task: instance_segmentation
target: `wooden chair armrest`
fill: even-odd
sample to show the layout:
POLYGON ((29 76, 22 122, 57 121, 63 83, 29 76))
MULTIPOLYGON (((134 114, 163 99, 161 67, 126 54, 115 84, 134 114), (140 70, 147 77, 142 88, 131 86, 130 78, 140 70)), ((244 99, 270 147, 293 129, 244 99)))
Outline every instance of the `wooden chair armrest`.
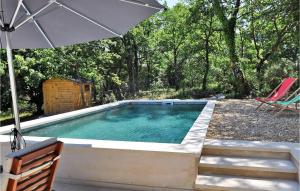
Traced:
POLYGON ((27 171, 17 175, 9 173, 3 173, 4 176, 10 179, 17 180, 18 180, 24 177, 30 176, 30 175, 38 172, 41 171, 47 167, 52 166, 52 165, 56 160, 60 159, 60 155, 56 157, 52 160, 42 165, 35 168, 31 169, 27 171))

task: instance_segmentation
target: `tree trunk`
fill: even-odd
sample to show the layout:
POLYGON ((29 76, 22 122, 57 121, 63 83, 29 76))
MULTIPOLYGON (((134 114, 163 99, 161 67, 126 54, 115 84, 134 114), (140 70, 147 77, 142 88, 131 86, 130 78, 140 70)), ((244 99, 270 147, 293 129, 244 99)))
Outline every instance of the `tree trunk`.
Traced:
POLYGON ((174 82, 176 91, 178 91, 180 88, 180 68, 179 68, 177 60, 178 60, 177 55, 177 51, 175 48, 173 51, 173 58, 174 74, 174 82))
POLYGON ((205 69, 202 85, 202 89, 203 91, 207 90, 207 79, 210 67, 209 54, 209 36, 206 35, 205 44, 205 69))
POLYGON ((39 101, 34 104, 36 104, 36 108, 37 108, 36 114, 41 115, 44 113, 43 108, 42 110, 43 102, 41 101, 39 101))
POLYGON ((136 95, 139 91, 139 62, 138 51, 138 47, 136 43, 135 39, 133 39, 133 43, 134 59, 133 67, 134 77, 134 94, 136 95))
POLYGON ((152 81, 151 78, 151 66, 148 60, 146 61, 147 67, 147 73, 146 77, 147 75, 146 82, 146 87, 148 90, 151 86, 152 81))
POLYGON ((131 35, 129 33, 122 38, 125 50, 124 55, 125 53, 125 62, 127 66, 128 80, 129 92, 128 92, 131 96, 135 96, 135 85, 136 87, 135 71, 134 67, 135 63, 135 51, 133 50, 132 39, 131 35))
POLYGON ((214 0, 213 2, 214 8, 218 17, 222 24, 226 44, 228 48, 230 61, 230 67, 232 71, 234 79, 231 81, 234 87, 235 97, 239 97, 250 94, 248 84, 245 79, 243 74, 238 64, 239 60, 238 56, 236 52, 236 34, 235 32, 237 16, 239 10, 240 4, 240 0, 236 0, 235 4, 235 8, 229 19, 226 16, 224 7, 222 6, 222 2, 219 0, 214 0))
POLYGON ((129 55, 126 60, 127 65, 128 79, 129 91, 130 95, 134 96, 135 94, 135 84, 133 67, 132 60, 129 55))
POLYGON ((93 102, 96 103, 97 103, 97 92, 95 82, 94 76, 92 79, 92 88, 93 102))
POLYGON ((233 83, 235 90, 235 95, 236 97, 240 97, 245 95, 249 95, 250 91, 249 93, 248 85, 244 77, 243 73, 240 68, 238 64, 239 60, 236 50, 236 39, 235 28, 235 24, 231 23, 234 21, 229 21, 228 29, 226 30, 225 35, 226 44, 227 44, 229 51, 230 63, 230 67, 232 71, 234 78, 233 83))
POLYGON ((36 105, 36 110, 37 110, 35 114, 36 114, 40 115, 44 113, 43 110, 43 96, 42 85, 42 81, 39 85, 37 90, 30 91, 27 93, 30 98, 30 102, 36 105))
POLYGON ((263 66, 262 64, 257 64, 256 67, 256 77, 258 81, 258 90, 261 91, 263 87, 263 79, 264 73, 262 65, 263 66))

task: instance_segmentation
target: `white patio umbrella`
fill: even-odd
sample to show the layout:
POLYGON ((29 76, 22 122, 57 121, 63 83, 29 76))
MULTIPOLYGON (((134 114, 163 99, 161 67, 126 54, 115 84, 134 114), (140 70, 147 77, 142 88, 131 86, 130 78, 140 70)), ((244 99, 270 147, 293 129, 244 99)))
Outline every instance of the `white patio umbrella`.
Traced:
MULTIPOLYGON (((1 10, 0 24, 1 36, 1 42, 3 46, 7 51, 7 58, 9 73, 14 116, 15 122, 15 129, 17 133, 21 131, 17 99, 16 84, 15 80, 12 53, 12 49, 25 48, 51 48, 74 44, 113 37, 120 37, 137 24, 160 10, 165 8, 155 0, 1 0, 0 6, 1 10)), ((17 144, 18 149, 22 148, 22 145, 17 144)))

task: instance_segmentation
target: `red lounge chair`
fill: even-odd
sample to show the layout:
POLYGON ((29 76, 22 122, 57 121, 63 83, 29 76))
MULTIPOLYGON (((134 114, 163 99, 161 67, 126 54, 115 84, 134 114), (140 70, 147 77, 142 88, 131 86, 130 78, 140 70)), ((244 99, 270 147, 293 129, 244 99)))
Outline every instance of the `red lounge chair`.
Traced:
POLYGON ((6 156, 4 161, 3 168, 3 176, 2 187, 1 191, 51 191, 55 175, 56 169, 60 158, 61 150, 62 152, 63 143, 54 139, 50 139, 10 154, 6 156))
POLYGON ((258 101, 262 103, 255 109, 258 110, 264 103, 269 104, 273 102, 279 101, 283 98, 285 97, 289 90, 292 86, 297 80, 297 78, 285 78, 268 96, 269 97, 263 98, 256 98, 257 102, 258 101))

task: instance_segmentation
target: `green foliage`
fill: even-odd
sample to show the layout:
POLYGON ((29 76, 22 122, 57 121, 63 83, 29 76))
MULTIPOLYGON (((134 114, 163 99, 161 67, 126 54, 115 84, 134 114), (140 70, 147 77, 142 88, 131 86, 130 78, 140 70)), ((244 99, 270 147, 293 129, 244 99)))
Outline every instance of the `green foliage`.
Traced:
MULTIPOLYGON (((197 98, 209 96, 215 93, 223 93, 230 96, 248 96, 248 92, 244 88, 249 88, 252 95, 265 95, 281 81, 286 76, 298 76, 299 63, 299 11, 298 0, 261 0, 247 1, 231 0, 227 1, 219 0, 185 0, 175 6, 148 19, 141 23, 121 38, 115 38, 91 42, 54 49, 14 50, 14 64, 16 72, 17 88, 20 103, 26 107, 33 108, 38 113, 42 113, 42 82, 50 78, 82 78, 93 81, 93 97, 96 105, 129 98, 197 98)), ((1 111, 9 111, 11 104, 8 73, 5 50, 1 50, 0 74, 1 78, 1 111)))

